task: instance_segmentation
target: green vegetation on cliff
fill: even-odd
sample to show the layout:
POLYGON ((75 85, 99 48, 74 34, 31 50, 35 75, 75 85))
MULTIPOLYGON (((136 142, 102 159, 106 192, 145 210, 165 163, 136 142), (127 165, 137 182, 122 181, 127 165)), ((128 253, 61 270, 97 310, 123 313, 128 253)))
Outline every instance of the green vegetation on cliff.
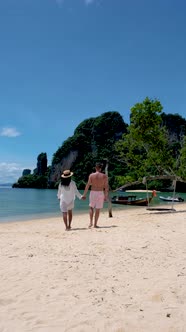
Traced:
POLYGON ((80 123, 74 132, 73 136, 67 138, 54 154, 51 166, 47 168, 47 157, 46 153, 41 153, 38 157, 37 166, 32 175, 27 170, 24 174, 13 187, 42 188, 57 188, 61 173, 64 169, 69 169, 73 170, 75 180, 79 189, 83 189, 90 173, 94 170, 95 161, 101 161, 109 166, 109 179, 110 187, 113 189, 124 184, 124 183, 138 180, 148 175, 157 175, 168 174, 181 176, 183 180, 186 180, 186 120, 182 118, 179 114, 166 114, 162 112, 162 106, 160 101, 147 98, 141 103, 137 103, 131 108, 130 123, 129 125, 125 123, 121 115, 117 112, 106 112, 97 117, 87 119, 80 123))
POLYGON ((47 155, 46 153, 42 153, 38 155, 37 160, 37 166, 34 170, 32 175, 31 172, 31 170, 27 169, 23 170, 22 176, 18 179, 17 183, 15 183, 13 184, 13 188, 36 188, 41 189, 48 188, 48 175, 50 170, 50 166, 48 169, 47 164, 47 155))
POLYGON ((70 168, 73 169, 75 175, 75 179, 79 188, 84 188, 86 182, 88 178, 88 174, 92 172, 96 161, 98 160, 104 162, 109 159, 109 170, 111 178, 113 170, 117 175, 117 164, 115 158, 115 142, 118 141, 127 130, 127 124, 123 120, 122 116, 117 112, 107 112, 95 118, 92 118, 85 120, 76 128, 72 137, 68 138, 56 152, 53 157, 51 168, 50 182, 52 186, 55 181, 59 179, 61 170, 70 168))

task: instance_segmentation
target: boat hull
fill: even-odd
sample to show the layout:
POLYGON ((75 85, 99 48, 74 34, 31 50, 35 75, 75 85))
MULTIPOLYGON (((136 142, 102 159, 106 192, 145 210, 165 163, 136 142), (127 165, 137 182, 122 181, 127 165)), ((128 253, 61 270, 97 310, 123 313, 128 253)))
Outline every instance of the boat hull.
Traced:
POLYGON ((185 200, 183 198, 179 197, 180 198, 167 197, 159 196, 160 199, 164 201, 171 202, 182 202, 185 200))
POLYGON ((148 206, 152 198, 150 196, 149 200, 145 198, 139 199, 131 199, 131 197, 113 197, 111 201, 112 201, 113 204, 125 205, 142 206, 148 206))

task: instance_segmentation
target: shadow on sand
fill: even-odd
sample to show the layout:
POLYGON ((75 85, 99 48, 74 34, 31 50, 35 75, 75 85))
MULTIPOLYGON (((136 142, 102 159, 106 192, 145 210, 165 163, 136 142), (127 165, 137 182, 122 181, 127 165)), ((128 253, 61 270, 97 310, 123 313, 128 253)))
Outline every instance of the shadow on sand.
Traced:
POLYGON ((90 227, 84 228, 86 227, 80 228, 81 227, 75 228, 71 228, 70 232, 80 230, 85 230, 96 229, 100 230, 98 229, 106 229, 118 227, 119 226, 113 225, 109 225, 111 226, 100 226, 93 228, 95 227, 89 228, 90 227))
MULTIPOLYGON (((183 210, 177 211, 174 209, 169 208, 171 209, 165 209, 161 208, 163 209, 158 208, 160 209, 153 208, 155 209, 146 209, 150 211, 150 214, 162 214, 175 213, 185 213, 186 211, 186 210, 183 210)), ((146 213, 143 214, 149 214, 147 211, 146 213)))

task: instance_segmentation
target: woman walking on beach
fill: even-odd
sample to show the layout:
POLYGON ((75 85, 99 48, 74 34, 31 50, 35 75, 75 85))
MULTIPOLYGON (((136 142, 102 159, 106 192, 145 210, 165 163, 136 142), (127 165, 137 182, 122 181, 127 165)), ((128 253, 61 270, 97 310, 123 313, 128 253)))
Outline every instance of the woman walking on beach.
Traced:
POLYGON ((72 211, 74 207, 74 203, 76 196, 80 199, 83 197, 78 190, 76 184, 71 178, 73 174, 74 173, 69 170, 65 170, 61 176, 61 183, 59 183, 57 196, 60 201, 60 208, 63 216, 63 220, 67 231, 71 229, 72 218, 73 216, 72 211))

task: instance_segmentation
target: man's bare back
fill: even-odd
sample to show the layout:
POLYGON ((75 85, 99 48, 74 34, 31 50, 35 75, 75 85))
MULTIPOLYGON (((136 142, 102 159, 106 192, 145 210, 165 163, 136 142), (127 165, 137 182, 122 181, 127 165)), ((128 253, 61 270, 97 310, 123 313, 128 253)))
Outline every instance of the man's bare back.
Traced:
POLYGON ((108 183, 108 179, 106 175, 97 171, 97 172, 90 174, 89 178, 88 183, 91 187, 91 190, 96 191, 102 191, 106 189, 107 191, 108 183))
POLYGON ((89 188, 90 187, 91 187, 91 191, 104 191, 105 199, 106 201, 108 197, 108 191, 109 187, 108 182, 108 176, 105 174, 101 172, 101 167, 98 163, 95 168, 96 168, 96 172, 90 174, 84 192, 83 197, 86 197, 86 194, 89 188))
POLYGON ((91 186, 91 190, 89 198, 89 203, 90 209, 89 208, 90 221, 89 227, 90 229, 93 225, 93 216, 94 218, 94 227, 97 228, 97 224, 99 216, 100 210, 103 206, 104 201, 108 201, 108 191, 109 187, 108 182, 108 176, 105 174, 101 172, 102 166, 100 163, 97 163, 95 168, 96 172, 90 174, 82 197, 84 199, 86 199, 86 195, 89 189, 91 186))

